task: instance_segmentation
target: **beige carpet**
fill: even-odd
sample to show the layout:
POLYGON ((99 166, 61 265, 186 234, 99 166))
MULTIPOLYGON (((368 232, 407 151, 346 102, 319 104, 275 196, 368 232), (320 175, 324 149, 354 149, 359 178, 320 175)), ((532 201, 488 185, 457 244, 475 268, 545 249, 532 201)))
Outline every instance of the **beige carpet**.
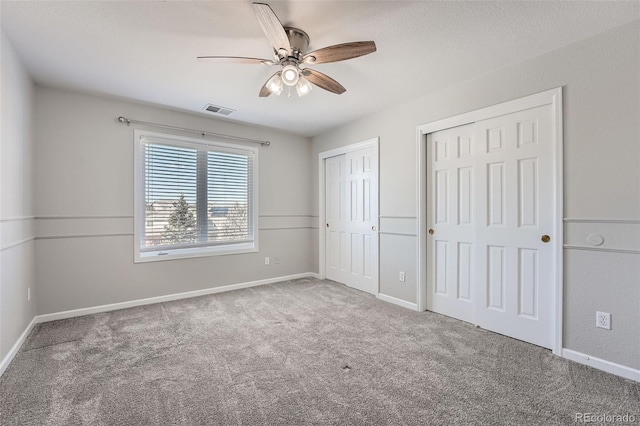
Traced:
POLYGON ((254 288, 47 323, 37 326, 0 380, 0 424, 5 425, 346 425, 387 425, 484 424, 498 425, 573 424, 577 413, 634 414, 640 424, 640 385, 554 356, 547 350, 482 330, 436 314, 414 312, 380 301, 369 295, 329 281, 304 279, 254 288))

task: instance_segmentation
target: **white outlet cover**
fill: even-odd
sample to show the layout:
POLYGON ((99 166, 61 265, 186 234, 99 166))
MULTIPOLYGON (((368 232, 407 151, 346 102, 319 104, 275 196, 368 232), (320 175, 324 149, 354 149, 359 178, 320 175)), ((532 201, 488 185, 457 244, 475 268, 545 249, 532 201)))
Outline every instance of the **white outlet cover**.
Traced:
POLYGON ((603 312, 597 311, 596 314, 596 327, 605 329, 610 330, 611 328, 611 320, 610 313, 603 312))

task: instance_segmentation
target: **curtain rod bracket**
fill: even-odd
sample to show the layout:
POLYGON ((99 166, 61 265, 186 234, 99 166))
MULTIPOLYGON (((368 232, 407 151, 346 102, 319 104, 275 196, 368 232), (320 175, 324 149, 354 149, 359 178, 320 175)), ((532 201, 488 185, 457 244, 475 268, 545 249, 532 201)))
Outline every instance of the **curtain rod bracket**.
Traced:
POLYGON ((263 146, 270 146, 272 142, 268 141, 258 140, 247 138, 229 135, 220 134, 216 133, 174 126, 155 123, 148 122, 132 119, 127 118, 123 116, 119 116, 116 120, 120 123, 126 123, 127 127, 132 123, 137 123, 149 126, 170 129, 182 131, 195 133, 199 133, 203 138, 208 135, 234 139, 246 142, 257 143, 263 146))

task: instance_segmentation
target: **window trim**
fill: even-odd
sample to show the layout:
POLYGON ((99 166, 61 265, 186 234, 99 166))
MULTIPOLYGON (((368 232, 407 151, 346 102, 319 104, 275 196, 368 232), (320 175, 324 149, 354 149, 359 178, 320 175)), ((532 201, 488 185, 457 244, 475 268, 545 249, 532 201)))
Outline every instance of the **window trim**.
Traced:
POLYGON ((134 263, 139 263, 235 254, 258 252, 258 236, 259 232, 258 221, 258 196, 259 192, 258 183, 258 173, 259 151, 258 147, 249 146, 235 142, 229 142, 220 137, 216 137, 216 140, 198 139, 171 134, 147 131, 140 129, 134 129, 134 201, 134 263), (142 251, 140 245, 141 237, 145 228, 145 219, 144 159, 141 153, 141 146, 144 139, 152 139, 161 142, 175 143, 183 146, 190 145, 197 147, 207 146, 213 148, 219 148, 224 151, 243 153, 251 152, 253 159, 252 175, 253 179, 251 195, 253 207, 252 212, 253 242, 245 242, 216 244, 203 247, 190 247, 178 249, 149 251, 142 251))

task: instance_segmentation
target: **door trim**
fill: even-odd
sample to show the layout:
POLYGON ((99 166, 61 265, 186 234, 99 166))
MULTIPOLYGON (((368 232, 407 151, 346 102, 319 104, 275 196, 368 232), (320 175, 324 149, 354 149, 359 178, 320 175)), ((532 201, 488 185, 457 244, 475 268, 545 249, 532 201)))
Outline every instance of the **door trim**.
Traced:
MULTIPOLYGON (((380 162, 379 147, 379 136, 359 142, 318 153, 319 198, 318 242, 319 244, 318 254, 320 279, 326 279, 326 264, 325 257, 326 251, 325 212, 325 172, 324 161, 328 158, 356 151, 363 148, 374 147, 378 157, 376 176, 378 183, 378 216, 376 219, 378 230, 379 228, 379 215, 380 199, 379 194, 380 190, 379 179, 380 162)), ((376 268, 378 272, 377 277, 377 287, 379 291, 379 265, 380 261, 379 250, 379 238, 378 241, 378 261, 376 268)))
POLYGON ((554 314, 552 321, 554 325, 553 350, 554 355, 562 356, 563 306, 563 133, 562 106, 562 86, 550 90, 439 120, 421 125, 417 127, 416 157, 418 174, 417 197, 418 237, 417 241, 418 267, 417 305, 420 312, 426 310, 427 285, 427 272, 426 268, 427 258, 426 208, 427 170, 426 160, 427 156, 426 135, 438 131, 545 105, 551 105, 552 111, 552 123, 554 139, 552 143, 554 148, 554 174, 553 179, 555 183, 554 206, 555 213, 553 230, 555 238, 552 240, 556 270, 553 286, 554 314))

